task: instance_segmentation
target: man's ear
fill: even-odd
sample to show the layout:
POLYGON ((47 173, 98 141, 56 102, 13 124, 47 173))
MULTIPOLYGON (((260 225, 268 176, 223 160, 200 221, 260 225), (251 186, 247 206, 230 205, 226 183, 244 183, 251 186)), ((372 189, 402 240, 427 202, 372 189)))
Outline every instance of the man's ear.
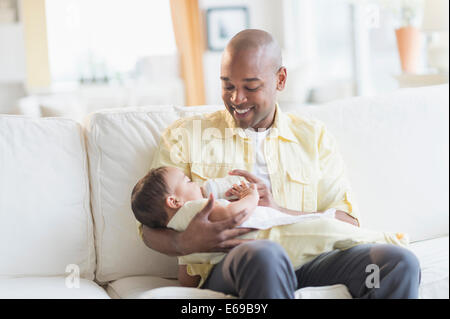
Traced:
POLYGON ((176 209, 180 208, 182 205, 181 201, 176 197, 173 195, 169 195, 171 196, 166 197, 166 204, 169 208, 176 209))
POLYGON ((286 82, 287 78, 287 70, 286 68, 282 66, 278 71, 277 74, 277 89, 278 91, 282 91, 285 87, 286 82))

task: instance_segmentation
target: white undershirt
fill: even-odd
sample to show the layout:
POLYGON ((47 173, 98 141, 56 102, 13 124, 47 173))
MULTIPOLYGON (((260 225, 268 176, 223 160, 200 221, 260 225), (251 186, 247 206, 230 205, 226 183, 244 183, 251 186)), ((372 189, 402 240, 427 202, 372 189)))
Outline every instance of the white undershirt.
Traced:
POLYGON ((258 132, 251 128, 245 129, 246 136, 251 140, 254 152, 253 153, 253 165, 251 173, 255 175, 259 178, 262 179, 265 184, 271 189, 271 184, 266 162, 264 154, 264 141, 271 129, 267 129, 264 131, 258 132))

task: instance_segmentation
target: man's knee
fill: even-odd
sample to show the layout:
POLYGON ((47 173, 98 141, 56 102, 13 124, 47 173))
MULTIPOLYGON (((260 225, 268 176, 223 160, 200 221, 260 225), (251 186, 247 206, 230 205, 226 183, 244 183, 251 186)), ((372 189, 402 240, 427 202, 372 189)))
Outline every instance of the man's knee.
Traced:
POLYGON ((417 277, 417 282, 420 283, 421 272, 420 269, 420 263, 416 255, 412 252, 411 251, 404 248, 399 248, 399 251, 397 253, 397 263, 398 267, 402 269, 406 276, 408 276, 413 279, 417 277))
POLYGON ((420 283, 420 264, 418 259, 415 254, 408 249, 396 246, 388 245, 384 245, 375 252, 374 251, 376 263, 380 267, 388 266, 388 268, 394 269, 400 273, 404 277, 408 277, 412 279, 417 279, 420 283))

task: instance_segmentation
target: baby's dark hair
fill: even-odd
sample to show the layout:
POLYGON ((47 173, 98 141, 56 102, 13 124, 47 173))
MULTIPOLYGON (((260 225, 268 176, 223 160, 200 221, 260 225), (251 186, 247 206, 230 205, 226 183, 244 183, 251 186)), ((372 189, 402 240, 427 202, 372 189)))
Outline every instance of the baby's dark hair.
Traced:
POLYGON ((140 223, 152 228, 163 228, 167 226, 168 218, 165 208, 165 198, 169 193, 167 184, 165 180, 165 176, 167 171, 166 167, 160 167, 151 170, 142 178, 137 183, 134 187, 131 196, 131 207, 135 217, 140 223))

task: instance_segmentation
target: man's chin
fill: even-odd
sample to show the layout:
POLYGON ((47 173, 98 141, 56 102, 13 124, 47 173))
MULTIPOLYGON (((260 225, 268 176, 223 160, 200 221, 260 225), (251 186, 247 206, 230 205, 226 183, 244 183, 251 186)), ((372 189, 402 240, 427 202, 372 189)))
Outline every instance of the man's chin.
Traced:
POLYGON ((239 118, 232 114, 234 120, 237 126, 242 127, 240 128, 246 129, 250 127, 251 127, 253 120, 253 116, 249 116, 245 118, 239 118))
POLYGON ((234 118, 235 122, 237 126, 243 129, 247 129, 247 128, 251 127, 251 122, 247 120, 239 119, 234 118))

